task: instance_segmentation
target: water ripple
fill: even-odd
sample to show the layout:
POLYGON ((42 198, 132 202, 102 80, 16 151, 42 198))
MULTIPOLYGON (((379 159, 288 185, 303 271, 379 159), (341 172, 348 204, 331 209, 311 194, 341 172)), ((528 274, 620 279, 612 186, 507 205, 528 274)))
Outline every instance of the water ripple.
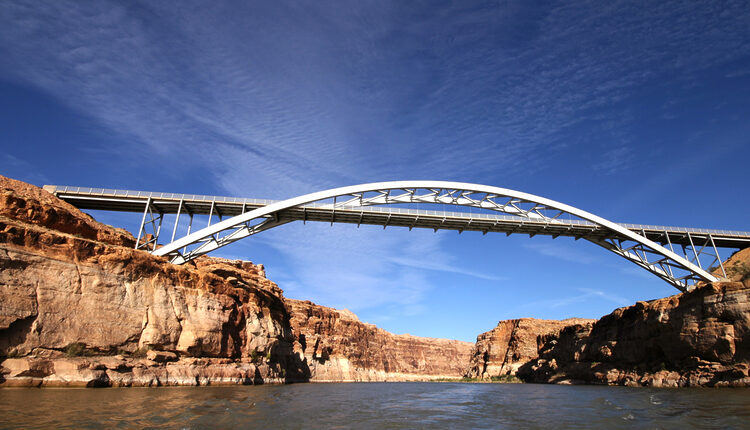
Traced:
POLYGON ((351 384, 300 384, 280 386, 193 387, 146 389, 0 389, 0 428, 178 428, 189 429, 212 428, 284 428, 295 429, 318 428, 495 428, 633 428, 750 428, 750 389, 666 389, 506 384, 396 383, 355 383, 351 384))

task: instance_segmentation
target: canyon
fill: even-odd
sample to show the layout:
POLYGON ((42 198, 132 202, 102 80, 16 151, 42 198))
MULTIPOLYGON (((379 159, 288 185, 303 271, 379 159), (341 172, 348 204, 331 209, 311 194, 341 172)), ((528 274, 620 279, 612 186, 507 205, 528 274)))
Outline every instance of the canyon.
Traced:
POLYGON ((479 335, 476 343, 393 334, 358 319, 353 313, 285 297, 281 288, 266 277, 262 264, 204 256, 180 267, 134 247, 135 239, 126 231, 98 223, 88 215, 35 186, 0 176, 0 386, 151 386, 366 381, 403 381, 471 378, 485 381, 512 375, 525 382, 649 386, 750 386, 750 249, 737 252, 725 265, 732 278, 724 282, 700 285, 690 292, 618 309, 598 320, 576 319, 553 321, 528 318, 500 321, 495 329, 479 335))
POLYGON ((126 231, 98 223, 89 216, 37 187, 7 178, 0 178, 0 375, 1 386, 136 386, 270 383, 314 381, 396 381, 460 376, 473 347, 472 343, 392 334, 360 321, 351 313, 284 298, 282 290, 265 276, 263 265, 206 256, 183 266, 171 265, 167 260, 133 248, 136 240, 126 231))

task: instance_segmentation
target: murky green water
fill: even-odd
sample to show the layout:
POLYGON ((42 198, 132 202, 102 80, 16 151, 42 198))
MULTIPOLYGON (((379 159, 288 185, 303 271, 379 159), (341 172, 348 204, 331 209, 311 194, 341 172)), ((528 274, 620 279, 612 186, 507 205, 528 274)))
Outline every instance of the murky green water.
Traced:
POLYGON ((750 428, 750 389, 655 389, 588 386, 565 386, 521 384, 397 383, 300 384, 280 386, 201 387, 106 389, 0 389, 0 428, 51 428, 55 427, 96 428, 467 428, 635 428, 750 428))

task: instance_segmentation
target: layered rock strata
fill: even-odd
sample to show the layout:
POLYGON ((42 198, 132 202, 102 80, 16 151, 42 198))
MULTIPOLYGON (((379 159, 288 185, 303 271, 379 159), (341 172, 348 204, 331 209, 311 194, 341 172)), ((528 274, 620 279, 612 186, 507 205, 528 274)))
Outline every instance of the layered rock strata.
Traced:
MULTIPOLYGON (((205 257, 179 267, 143 251, 133 249, 135 239, 126 231, 102 225, 74 207, 33 186, 0 176, 0 385, 123 386, 181 385, 308 381, 312 373, 304 353, 300 354, 300 343, 292 329, 289 310, 280 288, 266 278, 262 265, 205 257)), ((387 332, 380 331, 381 348, 404 348, 399 359, 408 362, 410 346, 396 336, 390 346, 387 332)), ((442 359, 442 341, 416 340, 416 344, 435 342, 430 356, 420 349, 413 361, 442 359)), ((365 379, 356 375, 369 372, 367 379, 376 380, 385 368, 379 364, 370 369, 366 365, 346 374, 346 379, 365 379)), ((347 354, 368 356, 367 344, 359 344, 362 350, 349 350, 347 354)), ((409 371, 430 373, 433 367, 414 365, 409 371)))
POLYGON ((556 320, 545 320, 529 318, 505 320, 499 322, 496 328, 488 332, 479 335, 470 359, 469 366, 466 376, 471 378, 488 379, 495 377, 509 375, 515 376, 516 372, 520 366, 538 357, 539 351, 549 336, 554 335, 567 326, 576 324, 591 325, 595 320, 573 318, 560 321, 556 320))
POLYGON ((301 360, 307 364, 312 381, 405 381, 444 378, 456 378, 463 374, 474 347, 472 343, 453 340, 418 337, 407 335, 394 335, 373 325, 361 322, 353 313, 316 305, 312 302, 286 299, 291 313, 291 324, 296 340, 294 347, 301 360))
POLYGON ((524 381, 551 383, 581 383, 638 386, 750 386, 750 270, 750 248, 735 254, 725 265, 733 281, 702 285, 690 292, 618 309, 591 325, 576 325, 567 327, 557 334, 550 336, 541 348, 539 358, 529 361, 518 370, 518 374, 524 381))
POLYGON ((169 362, 156 361, 145 358, 135 358, 123 355, 84 357, 69 357, 62 354, 48 357, 31 356, 19 358, 7 358, 2 364, 4 376, 2 386, 23 387, 108 387, 206 385, 221 385, 283 383, 289 381, 273 365, 255 363, 248 359, 210 358, 181 357, 169 362))

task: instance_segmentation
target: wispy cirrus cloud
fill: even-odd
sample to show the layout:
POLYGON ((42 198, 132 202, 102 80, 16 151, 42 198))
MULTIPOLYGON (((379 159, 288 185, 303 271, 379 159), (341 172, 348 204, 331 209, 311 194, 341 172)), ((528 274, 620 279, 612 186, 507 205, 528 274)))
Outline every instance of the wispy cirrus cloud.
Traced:
POLYGON ((526 248, 534 251, 546 256, 569 262, 581 264, 591 264, 596 262, 596 258, 590 254, 570 246, 568 244, 556 243, 548 243, 533 242, 522 245, 526 248))
POLYGON ((423 258, 437 261, 446 260, 447 256, 440 248, 440 236, 416 230, 407 236, 393 232, 382 232, 380 228, 346 226, 329 226, 323 223, 308 223, 308 225, 292 224, 264 233, 258 239, 281 252, 288 258, 291 272, 275 274, 288 297, 312 300, 330 306, 349 309, 356 312, 380 307, 398 315, 413 313, 421 309, 420 304, 433 286, 425 268, 393 261, 395 253, 407 262, 423 258))
POLYGON ((633 303, 630 299, 613 294, 610 292, 587 288, 579 288, 578 290, 582 294, 575 296, 562 299, 555 302, 550 306, 555 307, 566 306, 573 303, 593 299, 598 299, 614 303, 620 306, 626 306, 633 303))
POLYGON ((520 308, 532 308, 555 309, 566 307, 576 304, 581 303, 605 302, 612 303, 620 307, 632 304, 634 300, 601 290, 588 288, 576 288, 578 294, 550 299, 532 301, 520 305, 520 308))
MULTIPOLYGON (((134 138, 132 142, 189 166, 203 163, 218 167, 211 172, 217 183, 234 193, 245 194, 264 188, 289 195, 335 184, 418 175, 447 178, 492 176, 501 168, 507 174, 537 168, 555 158, 565 129, 602 113, 601 109, 628 97, 640 84, 676 72, 683 76, 748 51, 742 31, 748 11, 741 7, 721 15, 700 12, 701 6, 681 7, 665 3, 645 11, 631 11, 627 2, 610 4, 606 9, 579 3, 541 9, 526 5, 512 7, 455 5, 424 10, 406 4, 364 5, 356 11, 281 3, 275 6, 243 5, 206 9, 193 5, 99 3, 93 6, 61 1, 40 6, 35 2, 4 3, 0 9, 6 27, 0 36, 0 48, 9 66, 3 74, 41 88, 100 121, 104 127, 134 138), (684 18, 680 27, 662 25, 676 15, 684 18), (706 27, 726 29, 708 36, 695 29, 706 27), (620 41, 613 50, 600 49, 611 40, 620 41), (671 61, 663 61, 668 46, 671 61)), ((617 147, 592 164, 607 169, 628 150, 617 147)))
POLYGON ((5 153, 6 154, 0 154, 0 166, 2 166, 0 174, 20 180, 38 184, 44 184, 49 182, 48 178, 43 173, 38 171, 31 163, 9 154, 5 153))
POLYGON ((510 279, 502 276, 497 276, 478 272, 462 268, 457 263, 438 262, 431 260, 429 256, 425 258, 422 255, 419 259, 413 258, 393 257, 389 259, 389 261, 398 265, 424 270, 452 273, 462 275, 473 277, 480 279, 492 281, 502 281, 510 279))

